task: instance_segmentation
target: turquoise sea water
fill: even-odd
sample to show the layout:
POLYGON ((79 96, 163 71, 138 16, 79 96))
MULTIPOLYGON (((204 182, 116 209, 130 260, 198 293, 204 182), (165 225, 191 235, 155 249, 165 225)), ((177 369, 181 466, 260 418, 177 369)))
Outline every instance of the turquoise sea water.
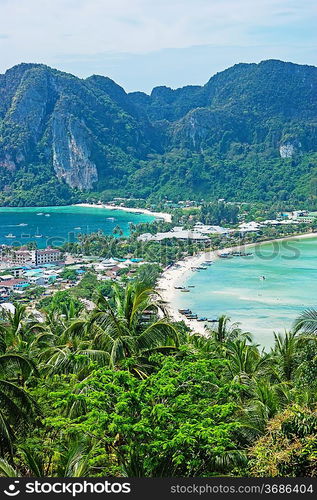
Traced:
POLYGON ((135 223, 148 222, 154 220, 154 217, 143 214, 136 214, 123 211, 98 208, 92 208, 76 206, 64 206, 66 207, 6 208, 0 207, 0 244, 4 244, 16 246, 25 244, 30 241, 36 241, 39 248, 42 248, 50 244, 60 245, 67 241, 74 241, 79 233, 91 233, 100 230, 107 234, 112 234, 113 230, 116 226, 120 226, 126 236, 129 232, 129 222, 135 223), (11 233, 16 238, 7 238, 11 233))
POLYGON ((265 347, 273 344, 273 332, 283 332, 291 327, 292 323, 301 311, 309 307, 317 308, 317 237, 309 239, 286 240, 273 244, 267 244, 248 250, 253 253, 251 257, 237 257, 229 259, 218 259, 206 270, 192 273, 186 281, 186 285, 194 285, 190 293, 177 293, 176 303, 179 308, 190 308, 201 316, 212 319, 224 314, 230 316, 233 322, 240 322, 243 330, 252 332, 256 341, 265 347), (259 278, 265 276, 265 280, 259 278))

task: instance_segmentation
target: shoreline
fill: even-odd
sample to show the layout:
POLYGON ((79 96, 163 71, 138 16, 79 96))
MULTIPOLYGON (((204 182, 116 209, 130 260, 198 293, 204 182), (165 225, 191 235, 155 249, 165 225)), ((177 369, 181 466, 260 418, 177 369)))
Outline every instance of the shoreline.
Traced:
POLYGON ((184 282, 193 271, 191 268, 200 266, 204 261, 209 260, 215 261, 220 258, 218 254, 236 251, 241 251, 250 248, 266 244, 271 244, 278 243, 283 241, 296 239, 317 238, 317 233, 303 233, 305 234, 287 236, 270 240, 266 240, 259 242, 236 246, 201 252, 193 256, 187 257, 174 263, 171 267, 164 270, 159 279, 157 284, 156 289, 162 300, 166 303, 165 308, 169 317, 176 322, 183 321, 194 333, 198 333, 207 337, 208 333, 207 327, 212 323, 200 322, 195 319, 189 319, 180 313, 175 302, 176 296, 180 290, 174 288, 177 286, 183 286, 184 282))
POLYGON ((155 217, 155 218, 164 220, 166 222, 171 222, 172 218, 171 214, 163 212, 154 212, 148 209, 131 208, 122 206, 116 206, 105 204, 100 205, 96 204, 83 203, 79 203, 72 206, 79 206, 89 208, 101 208, 111 210, 119 210, 124 211, 130 213, 140 213, 151 216, 155 217))

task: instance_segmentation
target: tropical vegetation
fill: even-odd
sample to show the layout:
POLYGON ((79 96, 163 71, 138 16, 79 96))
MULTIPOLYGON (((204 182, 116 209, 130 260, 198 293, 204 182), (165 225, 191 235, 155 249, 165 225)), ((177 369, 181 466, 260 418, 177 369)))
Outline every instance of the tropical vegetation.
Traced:
POLYGON ((184 477, 231 476, 317 476, 317 377, 316 311, 305 311, 296 322, 292 331, 275 336, 275 344, 269 353, 252 341, 252 335, 223 315, 205 337, 194 334, 182 323, 172 322, 158 293, 145 281, 135 280, 129 283, 113 284, 106 295, 97 290, 93 298, 96 307, 89 313, 74 300, 62 295, 36 313, 17 303, 14 312, 2 311, 0 325, 0 455, 0 476, 73 477, 85 476, 144 477, 180 476, 184 477))

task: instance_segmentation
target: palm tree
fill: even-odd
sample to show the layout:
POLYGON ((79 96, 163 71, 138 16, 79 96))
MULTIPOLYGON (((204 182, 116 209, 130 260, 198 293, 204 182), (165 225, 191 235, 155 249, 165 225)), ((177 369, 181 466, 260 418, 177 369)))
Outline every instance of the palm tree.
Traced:
POLYGON ((274 333, 275 345, 272 353, 274 358, 275 359, 283 380, 290 381, 292 380, 295 371, 297 367, 297 358, 299 339, 297 332, 293 331, 294 332, 286 332, 284 336, 274 333))
POLYGON ((227 315, 222 315, 218 318, 217 325, 217 329, 211 330, 211 334, 214 339, 217 343, 222 343, 233 340, 239 338, 244 338, 251 342, 252 338, 251 334, 247 332, 243 332, 239 327, 239 323, 233 323, 230 325, 231 320, 227 315))
POLYGON ((16 434, 25 431, 34 421, 36 414, 36 405, 33 400, 22 387, 25 381, 32 373, 36 373, 35 365, 26 358, 17 354, 4 354, 0 356, 0 449, 2 452, 7 451, 12 455, 12 447, 16 434))
POLYGON ((87 374, 92 363, 96 363, 100 366, 109 366, 109 353, 96 349, 92 347, 92 340, 88 336, 86 329, 87 322, 83 319, 72 323, 61 333, 44 334, 40 337, 43 341, 38 357, 42 370, 44 374, 63 374, 76 373, 79 379, 84 378, 87 374))
POLYGON ((307 309, 301 313, 299 317, 295 320, 293 328, 295 332, 299 332, 300 331, 307 334, 316 334, 317 332, 317 310, 310 308, 311 309, 307 309))
POLYGON ((115 235, 117 235, 122 236, 123 234, 123 232, 120 226, 118 225, 116 226, 115 227, 112 232, 115 235))
POLYGON ((259 352, 257 346, 253 345, 248 345, 246 339, 239 339, 227 342, 225 350, 227 359, 229 360, 229 369, 233 377, 241 378, 242 376, 252 377, 264 371, 268 362, 267 357, 259 352))
POLYGON ((268 421, 271 418, 277 413, 281 406, 278 392, 275 386, 270 384, 266 379, 252 379, 248 388, 249 390, 249 398, 242 402, 241 403, 239 419, 242 425, 240 432, 242 437, 250 444, 254 438, 265 431, 268 421))
POLYGON ((105 297, 100 296, 97 304, 97 308, 92 314, 86 326, 87 330, 94 335, 93 343, 94 347, 109 353, 110 357, 110 366, 114 366, 126 358, 134 358, 136 363, 133 369, 142 377, 147 376, 141 367, 152 353, 159 350, 175 349, 179 344, 178 332, 174 325, 166 319, 164 309, 154 297, 154 291, 143 283, 131 283, 123 291, 114 283, 114 306, 105 297), (139 361, 141 364, 138 368, 139 361))
POLYGON ((0 459, 0 477, 17 477, 21 476, 36 477, 85 477, 88 475, 90 468, 88 457, 89 452, 93 451, 93 446, 90 439, 85 438, 79 439, 73 439, 67 438, 60 452, 52 456, 48 456, 44 457, 40 455, 35 451, 25 446, 19 447, 19 456, 18 460, 12 460, 18 464, 15 468, 9 461, 4 458, 0 459))
POLYGON ((20 304, 16 304, 13 312, 6 310, 1 310, 0 325, 0 338, 1 336, 0 348, 2 352, 9 351, 21 352, 24 351, 26 345, 33 336, 34 334, 43 329, 43 325, 40 324, 32 314, 27 313, 26 306, 20 304))

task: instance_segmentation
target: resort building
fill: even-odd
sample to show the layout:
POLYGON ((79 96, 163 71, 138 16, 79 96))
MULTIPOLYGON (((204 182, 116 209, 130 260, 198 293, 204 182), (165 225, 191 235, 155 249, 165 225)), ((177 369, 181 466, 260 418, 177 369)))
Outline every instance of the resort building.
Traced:
POLYGON ((25 247, 21 247, 21 249, 19 250, 13 251, 13 260, 16 264, 23 265, 35 265, 36 263, 36 251, 34 250, 29 250, 25 247))
POLYGON ((240 233, 252 232, 256 232, 261 228, 261 224, 258 223, 254 221, 251 221, 251 222, 239 224, 239 229, 240 233))
POLYGON ((197 222, 194 227, 194 231, 197 232, 204 234, 212 234, 225 235, 235 231, 234 230, 227 228, 219 226, 202 224, 201 222, 197 222))
POLYGON ((151 241, 162 241, 166 239, 176 239, 182 241, 186 241, 190 240, 196 242, 210 242, 209 236, 204 235, 199 232, 191 230, 184 230, 180 227, 174 227, 171 231, 159 233, 153 235, 149 233, 142 234, 138 237, 138 241, 145 241, 143 242, 151 241))
POLYGON ((47 247, 49 248, 47 248, 43 250, 36 250, 36 265, 39 265, 51 263, 57 263, 62 261, 62 254, 60 250, 47 247))
POLYGON ((62 254, 59 249, 54 249, 49 247, 45 249, 37 250, 30 250, 26 247, 22 247, 18 250, 15 250, 11 253, 10 260, 16 264, 23 266, 36 266, 44 264, 54 263, 58 263, 62 261, 62 254))

